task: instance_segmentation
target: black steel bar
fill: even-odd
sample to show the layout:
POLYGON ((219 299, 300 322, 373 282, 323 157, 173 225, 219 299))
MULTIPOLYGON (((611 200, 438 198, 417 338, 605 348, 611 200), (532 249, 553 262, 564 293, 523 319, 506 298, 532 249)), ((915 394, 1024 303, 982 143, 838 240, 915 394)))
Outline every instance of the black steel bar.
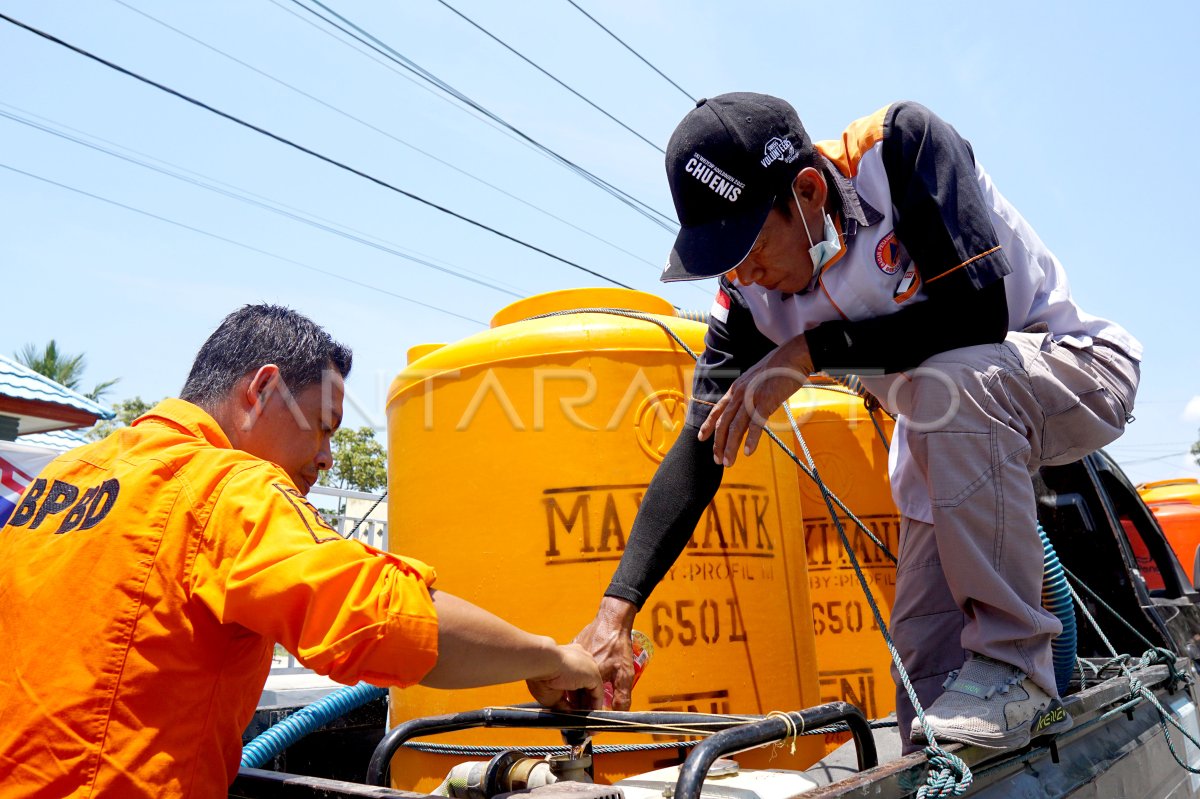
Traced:
POLYGON ((759 721, 741 724, 714 734, 696 746, 683 765, 673 795, 674 799, 698 799, 706 776, 713 763, 722 755, 737 752, 763 744, 782 740, 807 730, 845 721, 850 729, 856 748, 859 770, 871 769, 878 764, 877 752, 868 721, 858 707, 844 702, 835 702, 785 714, 789 720, 777 715, 765 718, 759 721))
POLYGON ((242 767, 228 791, 228 799, 439 799, 428 795, 342 781, 242 767))
POLYGON ((663 725, 694 726, 702 725, 705 730, 723 730, 747 724, 746 719, 761 719, 761 716, 728 717, 724 715, 651 711, 645 712, 594 711, 582 712, 560 712, 544 709, 522 710, 507 708, 492 708, 414 719, 396 726, 384 735, 371 757, 366 779, 367 785, 386 786, 390 761, 399 747, 412 738, 479 727, 578 729, 593 731, 611 731, 661 733, 663 725))

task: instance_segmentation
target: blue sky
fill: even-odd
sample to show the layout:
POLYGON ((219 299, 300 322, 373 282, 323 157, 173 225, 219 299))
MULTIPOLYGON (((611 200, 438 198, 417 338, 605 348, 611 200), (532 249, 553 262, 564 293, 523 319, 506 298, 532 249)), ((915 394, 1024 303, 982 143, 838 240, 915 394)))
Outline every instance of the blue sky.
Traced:
MULTIPOLYGON (((469 336, 514 297, 601 281, 281 145, 0 21, 0 267, 5 293, 0 352, 53 338, 67 351, 88 353, 88 384, 120 376, 113 398, 157 398, 178 391, 196 348, 226 313, 245 302, 277 301, 307 312, 357 352, 350 390, 362 407, 347 423, 382 422, 385 390, 412 345, 469 336), (372 247, 14 121, 12 115, 226 191, 351 233, 372 247), (388 250, 409 252, 466 278, 403 259, 388 250)), ((793 102, 814 139, 836 137, 847 123, 897 99, 918 99, 957 126, 998 184, 1065 264, 1080 306, 1126 325, 1147 347, 1135 424, 1111 449, 1135 481, 1199 474, 1184 454, 1200 428, 1195 187, 1200 181, 1195 150, 1198 4, 867 2, 840 10, 828 4, 577 0, 581 5, 695 97, 742 89, 776 94, 793 102)), ((207 2, 0 0, 0 11, 335 159, 684 308, 708 309, 713 286, 657 283, 673 235, 401 70, 341 43, 291 0, 211 0, 207 2)), ((534 138, 649 205, 672 214, 659 152, 583 103, 434 0, 379 2, 328 0, 325 4, 534 138)), ((563 0, 447 2, 661 147, 692 102, 563 0)))

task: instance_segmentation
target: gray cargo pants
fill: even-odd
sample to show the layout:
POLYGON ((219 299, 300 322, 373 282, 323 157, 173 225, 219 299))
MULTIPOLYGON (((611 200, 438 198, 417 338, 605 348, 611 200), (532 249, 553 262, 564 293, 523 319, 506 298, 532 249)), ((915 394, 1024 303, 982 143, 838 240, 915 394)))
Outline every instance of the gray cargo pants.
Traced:
MULTIPOLYGON (((1049 641, 1061 632, 1061 622, 1041 607, 1043 552, 1036 530, 1036 508, 1031 476, 1040 466, 1070 463, 1114 441, 1122 432, 1132 410, 1140 374, 1139 364, 1101 341, 1084 350, 1061 344, 1040 333, 1010 333, 1003 343, 962 348, 931 357, 896 394, 896 410, 907 417, 906 445, 927 479, 934 524, 902 519, 891 627, 895 642, 922 705, 927 708, 941 693, 948 673, 964 664, 967 649, 1019 667, 1052 696, 1057 696, 1049 641)), ((893 667, 897 683, 897 713, 903 741, 915 713, 893 667)))

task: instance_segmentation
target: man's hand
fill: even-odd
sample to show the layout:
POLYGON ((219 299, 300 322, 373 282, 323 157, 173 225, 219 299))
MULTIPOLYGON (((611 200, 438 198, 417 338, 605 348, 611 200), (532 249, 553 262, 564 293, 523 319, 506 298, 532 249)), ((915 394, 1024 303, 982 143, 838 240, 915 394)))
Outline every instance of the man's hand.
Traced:
POLYGON ((611 683, 613 689, 612 710, 629 710, 633 678, 633 657, 630 637, 636 608, 631 602, 614 597, 603 597, 596 618, 576 636, 575 641, 594 656, 604 682, 611 683))
POLYGON ((556 647, 560 662, 555 672, 547 677, 527 680, 526 684, 533 698, 544 706, 562 709, 579 709, 586 710, 602 708, 604 703, 603 683, 595 659, 577 644, 573 643, 556 647))
POLYGON ((712 409, 700 429, 698 437, 702 442, 714 436, 714 460, 727 468, 736 461, 739 446, 745 436, 745 455, 754 453, 768 418, 778 407, 807 382, 807 378, 814 368, 805 337, 801 334, 775 349, 737 379, 712 409))

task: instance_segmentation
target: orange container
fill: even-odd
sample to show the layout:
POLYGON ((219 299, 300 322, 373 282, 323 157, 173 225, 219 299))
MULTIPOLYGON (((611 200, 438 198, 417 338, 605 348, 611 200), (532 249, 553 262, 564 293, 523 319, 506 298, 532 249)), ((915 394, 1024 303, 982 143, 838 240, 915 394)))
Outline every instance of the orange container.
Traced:
POLYGON ((1182 478, 1147 483, 1138 486, 1138 493, 1156 517, 1183 568, 1195 584, 1197 562, 1200 558, 1200 483, 1194 478, 1182 478))
MULTIPOLYGON (((591 619, 615 568, 646 486, 681 428, 695 362, 655 323, 606 314, 578 313, 529 320, 535 314, 592 307, 620 307, 654 315, 698 352, 703 348, 704 325, 676 318, 668 302, 640 292, 604 289, 558 292, 523 300, 498 312, 489 331, 425 352, 394 380, 388 398, 390 546, 437 567, 439 588, 464 597, 524 628, 567 642, 591 619)), ((811 620, 805 610, 810 606, 803 543, 794 534, 802 522, 795 467, 771 446, 733 466, 682 555, 633 624, 651 637, 656 653, 633 695, 634 709, 766 714, 820 704, 811 620)), ((392 721, 530 700, 523 685, 449 692, 418 687, 393 692, 392 721)), ((391 766, 396 784, 415 791, 431 791, 457 762, 487 758, 400 751, 391 766)), ((469 731, 435 737, 432 742, 515 747, 561 744, 556 732, 509 730, 469 731)), ((596 759, 597 781, 609 782, 677 761, 675 750, 600 755, 596 759)), ((745 764, 802 769, 823 754, 822 741, 800 738, 795 756, 748 753, 738 758, 745 764)), ((595 744, 654 742, 649 736, 603 734, 595 744)))
MULTIPOLYGON (((845 701, 861 707, 869 718, 883 717, 895 709, 895 689, 890 673, 891 658, 819 488, 799 467, 794 467, 798 476, 804 514, 805 563, 817 651, 818 673, 822 701, 845 701)), ((900 518, 891 496, 887 464, 888 452, 861 398, 828 378, 817 378, 788 401, 824 484, 895 554, 898 550, 900 518)), ((891 560, 839 509, 839 516, 886 624, 895 595, 895 567, 891 560)), ((885 436, 890 439, 894 421, 877 409, 874 414, 885 436)), ((786 440, 795 441, 789 429, 786 440)))

